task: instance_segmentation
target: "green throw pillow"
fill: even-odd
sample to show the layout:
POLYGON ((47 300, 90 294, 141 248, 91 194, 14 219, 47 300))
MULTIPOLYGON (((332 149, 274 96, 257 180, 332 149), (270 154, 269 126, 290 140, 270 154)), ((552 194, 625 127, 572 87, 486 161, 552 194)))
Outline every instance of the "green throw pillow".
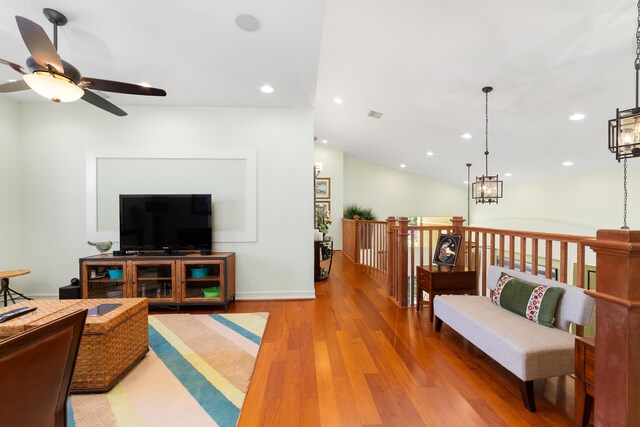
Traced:
POLYGON ((558 301, 564 291, 562 287, 553 287, 535 284, 527 281, 510 276, 506 273, 502 273, 492 297, 492 302, 510 311, 537 323, 549 327, 554 327, 555 312, 558 301))

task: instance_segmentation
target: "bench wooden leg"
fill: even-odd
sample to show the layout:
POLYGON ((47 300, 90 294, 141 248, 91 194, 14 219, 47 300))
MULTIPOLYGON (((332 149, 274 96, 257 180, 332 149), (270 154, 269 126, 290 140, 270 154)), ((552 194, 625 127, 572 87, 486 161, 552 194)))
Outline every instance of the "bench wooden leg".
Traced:
POLYGON ((525 381, 520 380, 520 390, 522 397, 524 405, 530 412, 536 412, 536 408, 534 392, 534 385, 533 380, 525 381))
POLYGON ((435 318, 435 331, 439 333, 442 327, 443 322, 440 318, 436 317, 435 318))

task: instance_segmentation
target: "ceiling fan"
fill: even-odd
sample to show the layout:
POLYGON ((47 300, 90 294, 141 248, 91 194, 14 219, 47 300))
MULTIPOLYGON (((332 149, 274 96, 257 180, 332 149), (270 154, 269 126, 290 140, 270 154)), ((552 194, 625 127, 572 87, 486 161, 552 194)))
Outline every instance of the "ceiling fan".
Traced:
POLYGON ((53 44, 42 27, 34 22, 21 16, 16 16, 16 21, 23 40, 31 55, 26 61, 26 66, 31 73, 26 72, 20 65, 0 58, 0 63, 7 65, 23 75, 23 79, 0 85, 0 93, 7 93, 31 89, 44 97, 56 102, 70 102, 81 99, 95 106, 118 116, 126 116, 128 113, 89 89, 128 94, 154 96, 166 96, 166 92, 161 89, 139 85, 95 78, 82 76, 78 70, 71 64, 61 59, 57 51, 57 32, 58 26, 64 26, 68 21, 65 15, 53 9, 45 8, 43 12, 45 16, 53 25, 53 44))

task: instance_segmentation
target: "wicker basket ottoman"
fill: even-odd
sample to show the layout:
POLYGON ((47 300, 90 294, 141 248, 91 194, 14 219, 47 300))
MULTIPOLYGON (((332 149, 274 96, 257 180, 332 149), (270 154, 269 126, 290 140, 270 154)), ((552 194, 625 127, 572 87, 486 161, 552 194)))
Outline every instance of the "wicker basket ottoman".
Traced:
POLYGON ((47 300, 29 301, 0 310, 0 312, 21 306, 34 306, 39 309, 29 315, 22 316, 0 324, 0 339, 46 323, 79 309, 92 308, 98 305, 117 303, 121 306, 101 316, 87 318, 81 341, 71 386, 71 393, 94 393, 109 391, 121 377, 148 353, 148 306, 146 298, 128 298, 123 299, 47 300))

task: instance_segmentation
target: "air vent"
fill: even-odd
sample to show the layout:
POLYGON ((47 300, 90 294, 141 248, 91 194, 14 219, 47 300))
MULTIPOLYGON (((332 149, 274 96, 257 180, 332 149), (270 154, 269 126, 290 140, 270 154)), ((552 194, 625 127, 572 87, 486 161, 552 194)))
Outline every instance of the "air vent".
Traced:
POLYGON ((380 119, 383 115, 383 113, 371 110, 370 110, 367 115, 369 117, 375 118, 376 119, 380 119))

